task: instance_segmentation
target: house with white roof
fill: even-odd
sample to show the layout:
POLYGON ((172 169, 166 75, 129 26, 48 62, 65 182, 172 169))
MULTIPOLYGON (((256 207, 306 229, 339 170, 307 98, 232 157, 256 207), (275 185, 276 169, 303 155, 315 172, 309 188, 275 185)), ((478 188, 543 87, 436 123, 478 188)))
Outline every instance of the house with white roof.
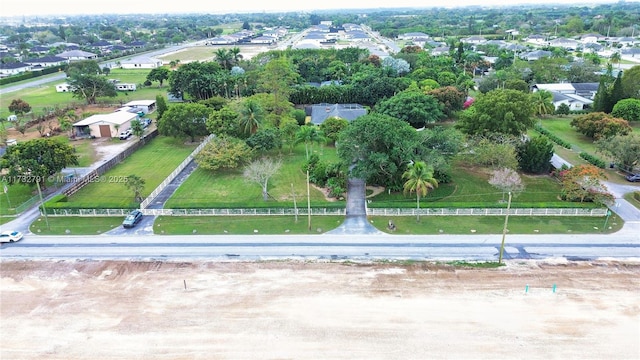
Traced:
POLYGON ((127 103, 122 106, 126 107, 129 107, 134 108, 141 109, 144 114, 150 113, 156 110, 156 101, 154 100, 135 100, 127 103))
POLYGON ((547 43, 547 39, 546 36, 535 34, 531 34, 533 35, 530 35, 526 38, 524 40, 529 43, 537 45, 543 45, 547 43))
POLYGON ((67 51, 57 54, 56 56, 67 59, 69 61, 88 60, 92 59, 96 59, 98 58, 97 54, 92 53, 80 50, 69 50, 71 51, 67 51))
POLYGON ((123 69, 150 69, 157 68, 162 66, 162 61, 156 58, 151 57, 147 56, 137 56, 137 57, 126 59, 120 61, 120 67, 123 69))

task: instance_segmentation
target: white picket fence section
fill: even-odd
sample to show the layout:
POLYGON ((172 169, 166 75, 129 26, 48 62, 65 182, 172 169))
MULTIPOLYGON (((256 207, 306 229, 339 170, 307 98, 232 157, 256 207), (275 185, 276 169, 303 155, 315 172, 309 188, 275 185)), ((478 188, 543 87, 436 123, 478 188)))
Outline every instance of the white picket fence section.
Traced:
MULTIPOLYGON (((216 209, 141 209, 142 213, 149 216, 255 216, 298 215, 303 216, 308 215, 308 208, 250 208, 240 209, 218 208, 216 209)), ((607 215, 607 208, 592 209, 574 208, 557 209, 513 208, 509 212, 509 216, 579 216, 602 217, 607 215)), ((506 209, 481 208, 467 209, 419 209, 421 216, 506 216, 506 209)), ((86 216, 90 217, 101 216, 126 216, 132 209, 63 209, 47 208, 47 215, 52 216, 86 216)), ((408 209, 370 208, 366 211, 368 216, 417 216, 417 209, 408 209)), ((346 216, 346 208, 311 208, 311 215, 317 216, 321 215, 346 216)))
MULTIPOLYGON (((367 215, 372 216, 414 216, 419 214, 422 216, 506 216, 507 208, 466 208, 454 209, 450 208, 432 209, 416 209, 398 208, 394 209, 386 208, 367 208, 367 215)), ((607 215, 608 208, 587 209, 583 208, 512 208, 508 211, 510 216, 588 216, 599 217, 607 215)))
POLYGON ((202 149, 205 145, 209 143, 215 136, 213 133, 203 140, 203 142, 172 172, 160 185, 158 185, 146 199, 141 202, 140 207, 141 210, 145 209, 177 176, 194 158, 202 149))

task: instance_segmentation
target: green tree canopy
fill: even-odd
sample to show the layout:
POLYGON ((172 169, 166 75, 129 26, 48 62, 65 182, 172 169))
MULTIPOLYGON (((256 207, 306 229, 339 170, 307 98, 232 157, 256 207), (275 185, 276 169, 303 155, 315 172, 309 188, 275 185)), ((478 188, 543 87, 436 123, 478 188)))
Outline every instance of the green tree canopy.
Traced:
POLYGON ((402 174, 411 161, 417 161, 415 151, 418 144, 418 132, 405 121, 382 114, 373 113, 360 117, 351 122, 347 128, 339 135, 337 153, 344 163, 353 165, 351 169, 352 176, 364 179, 367 183, 391 187, 393 189, 398 190, 402 188, 402 174))
POLYGON ((159 87, 162 87, 164 81, 168 79, 170 75, 171 71, 168 68, 164 67, 159 67, 152 69, 147 76, 146 79, 152 82, 154 81, 158 81, 159 83, 159 87))
POLYGON ((0 158, 0 168, 4 173, 6 170, 7 179, 9 183, 24 183, 33 184, 38 183, 45 188, 48 177, 57 173, 66 167, 73 165, 78 165, 78 157, 73 148, 69 145, 52 138, 41 138, 17 143, 16 145, 7 147, 6 153, 0 158))
POLYGON ((161 118, 158 122, 158 129, 161 134, 174 137, 189 137, 193 143, 196 136, 203 136, 210 133, 207 131, 206 122, 212 110, 203 105, 194 103, 183 103, 181 104, 176 104, 168 108, 161 118))
POLYGON ((424 127, 426 124, 430 124, 440 120, 444 117, 442 110, 442 105, 432 96, 427 95, 419 91, 404 91, 390 98, 381 100, 375 107, 375 112, 385 115, 391 116, 405 121, 416 128, 424 127))
MULTIPOLYGON (((438 184, 437 180, 433 178, 433 169, 424 162, 422 161, 418 161, 409 165, 407 170, 403 173, 402 178, 406 180, 403 187, 405 193, 411 193, 415 192, 417 197, 417 209, 420 209, 420 196, 426 196, 429 190, 436 188, 438 184)), ((419 222, 419 211, 417 214, 417 219, 419 222)))
POLYGON ((502 134, 520 136, 534 125, 533 112, 533 107, 529 95, 516 90, 504 89, 497 89, 481 95, 474 101, 473 105, 466 110, 462 112, 458 122, 457 127, 466 133, 471 135, 488 134, 502 134))

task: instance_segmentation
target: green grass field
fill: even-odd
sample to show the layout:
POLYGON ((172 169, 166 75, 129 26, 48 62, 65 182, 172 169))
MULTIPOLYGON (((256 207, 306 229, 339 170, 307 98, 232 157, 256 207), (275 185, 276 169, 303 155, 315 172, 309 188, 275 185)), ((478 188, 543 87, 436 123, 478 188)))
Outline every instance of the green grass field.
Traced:
MULTIPOLYGON (((462 234, 502 234, 505 216, 421 216, 419 223, 415 216, 406 217, 372 216, 369 221, 379 230, 389 233, 409 235, 462 234), (396 227, 396 231, 390 232, 387 228, 389 220, 392 220, 396 227)), ((508 229, 510 234, 589 234, 610 233, 620 230, 624 222, 614 214, 608 220, 604 217, 548 217, 510 216, 508 222, 508 229), (608 222, 604 230, 605 221, 608 222)))
MULTIPOLYGON (((56 85, 64 83, 64 81, 58 81, 45 84, 38 87, 24 89, 20 91, 7 94, 0 97, 0 117, 6 119, 10 113, 8 107, 13 99, 21 99, 27 102, 32 108, 32 113, 36 115, 40 115, 45 107, 55 107, 62 108, 68 105, 76 105, 80 106, 86 104, 82 99, 74 98, 71 93, 58 93, 55 89, 56 85)), ((108 77, 110 79, 117 79, 125 83, 133 83, 138 85, 137 90, 129 92, 119 91, 117 97, 111 98, 98 98, 99 103, 112 104, 117 104, 124 103, 135 100, 155 99, 157 95, 167 96, 167 86, 166 81, 162 88, 158 88, 158 84, 156 81, 151 87, 143 87, 142 84, 146 79, 149 69, 142 69, 138 70, 130 69, 112 69, 108 77)), ((30 114, 25 116, 30 119, 30 114)))
POLYGON ((47 219, 40 217, 30 225, 30 231, 35 234, 40 235, 98 235, 116 228, 122 224, 124 217, 53 217, 49 216, 47 219))
POLYGON ((192 216, 177 216, 171 217, 159 216, 154 223, 154 234, 177 235, 204 234, 220 235, 225 234, 235 235, 266 234, 319 234, 333 229, 340 225, 345 219, 341 216, 311 216, 311 230, 309 230, 307 216, 299 216, 297 223, 294 216, 257 216, 253 217, 237 216, 204 217, 192 216))
POLYGON ((120 208, 137 207, 138 204, 134 201, 132 192, 126 188, 122 179, 132 174, 142 177, 146 183, 142 195, 146 197, 193 151, 195 145, 185 145, 173 138, 159 136, 154 139, 104 174, 99 182, 91 183, 73 195, 64 203, 65 207, 90 208, 120 208))
MULTIPOLYGON (((166 204, 167 208, 219 208, 275 207, 293 207, 294 192, 296 198, 297 206, 306 207, 306 175, 301 169, 306 160, 304 145, 297 146, 291 155, 285 150, 282 154, 283 164, 279 172, 272 178, 268 189, 271 199, 263 202, 260 186, 255 183, 247 182, 242 175, 242 169, 214 172, 198 168, 176 191, 166 204)), ((312 187, 310 190, 312 206, 316 207, 329 206, 337 206, 344 207, 344 201, 335 203, 326 200, 322 192, 312 187)), ((328 161, 336 161, 335 148, 325 148, 316 150, 321 159, 328 161)), ((278 157, 277 153, 271 156, 278 157)))

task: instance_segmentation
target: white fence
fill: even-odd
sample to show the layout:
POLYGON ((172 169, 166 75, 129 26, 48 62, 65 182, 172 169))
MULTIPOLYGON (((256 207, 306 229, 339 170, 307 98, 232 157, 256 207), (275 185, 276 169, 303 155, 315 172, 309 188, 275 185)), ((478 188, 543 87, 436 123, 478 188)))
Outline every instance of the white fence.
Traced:
MULTIPOLYGON (((295 215, 304 216, 308 215, 307 208, 301 208, 297 209, 289 208, 250 208, 248 209, 144 209, 140 210, 144 215, 155 216, 256 216, 295 215)), ((47 214, 50 216, 87 216, 91 217, 98 216, 125 216, 133 209, 63 209, 47 208, 47 214)), ((346 216, 345 208, 311 208, 311 214, 315 216, 320 215, 325 215, 346 216)))
MULTIPOLYGON (((394 209, 384 208, 367 208, 367 215, 374 216, 414 216, 418 214, 426 216, 505 216, 507 209, 503 208, 469 208, 453 209, 449 208, 435 209, 416 209, 398 208, 394 209)), ((509 216, 593 216, 595 217, 606 216, 608 209, 604 208, 591 209, 581 208, 511 208, 509 212, 509 216)))
MULTIPOLYGON (((246 209, 141 209, 143 215, 156 216, 257 216, 296 215, 305 216, 309 214, 307 208, 248 208, 246 209)), ((418 210, 421 216, 506 216, 506 209, 480 209, 396 209, 370 208, 366 211, 368 216, 416 216, 418 210)), ((603 217, 607 215, 607 208, 596 209, 570 208, 559 209, 551 208, 547 209, 529 208, 511 208, 509 214, 511 216, 582 216, 603 217)), ((47 208, 47 214, 51 216, 126 216, 132 209, 63 209, 47 208)), ((346 216, 346 208, 311 208, 311 216, 323 215, 346 216)))
POLYGON ((177 176, 194 158, 202 149, 205 145, 211 141, 215 135, 211 134, 184 160, 161 184, 157 186, 154 190, 140 205, 140 209, 145 209, 177 176))

